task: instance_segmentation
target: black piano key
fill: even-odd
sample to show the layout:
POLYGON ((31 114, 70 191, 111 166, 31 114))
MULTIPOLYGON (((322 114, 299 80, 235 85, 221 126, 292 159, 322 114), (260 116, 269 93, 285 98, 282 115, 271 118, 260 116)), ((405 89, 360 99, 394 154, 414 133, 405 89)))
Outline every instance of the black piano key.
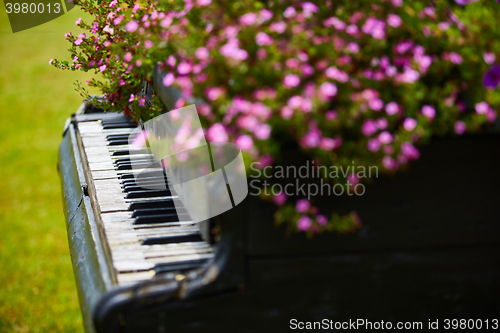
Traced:
POLYGON ((130 151, 128 150, 121 150, 119 151, 114 151, 112 154, 112 156, 119 156, 126 155, 130 155, 130 151))
MULTIPOLYGON (((148 156, 146 156, 138 157, 134 158, 134 162, 137 161, 154 161, 154 156, 152 155, 148 156)), ((131 159, 127 157, 128 158, 121 158, 115 159, 114 163, 117 164, 127 163, 131 163, 131 159)))
MULTIPOLYGON (((141 185, 146 184, 168 183, 169 184, 167 177, 141 177, 140 179, 140 183, 141 185)), ((137 181, 134 179, 125 179, 121 181, 122 187, 125 186, 129 185, 138 186, 137 181)))
POLYGON ((139 201, 131 203, 130 204, 128 208, 129 211, 132 211, 140 209, 156 208, 169 207, 175 207, 175 205, 172 199, 158 199, 160 200, 139 201))
POLYGON ((112 156, 120 156, 127 155, 146 154, 150 154, 150 151, 146 148, 142 149, 134 150, 133 151, 127 150, 114 151, 112 154, 112 156))
MULTIPOLYGON (((135 225, 146 224, 162 223, 171 222, 179 222, 180 220, 178 215, 174 211, 174 213, 163 214, 157 215, 151 215, 139 216, 135 218, 134 223, 135 225)), ((181 215, 181 217, 185 217, 183 216, 181 215)))
POLYGON ((127 145, 129 144, 129 140, 127 139, 111 139, 113 140, 108 140, 108 144, 109 146, 122 145, 127 145))
POLYGON ((125 164, 125 163, 117 165, 115 168, 117 170, 133 170, 132 165, 133 165, 135 169, 150 168, 162 168, 161 164, 157 162, 153 162, 149 161, 150 162, 139 162, 132 164, 133 163, 125 164))
POLYGON ((156 197, 171 196, 171 191, 167 189, 163 190, 148 190, 134 191, 128 192, 125 198, 127 199, 136 198, 145 198, 156 197))
POLYGON ((186 271, 197 268, 204 264, 208 262, 208 259, 199 259, 195 260, 191 260, 193 261, 175 263, 163 264, 156 264, 154 268, 155 272, 156 275, 169 272, 180 271, 186 271))
POLYGON ((132 123, 110 123, 108 124, 104 124, 103 127, 104 130, 112 129, 129 128, 135 128, 138 126, 132 123))
POLYGON ((141 216, 160 215, 173 213, 186 214, 187 214, 185 207, 178 210, 174 207, 170 206, 168 207, 146 208, 136 209, 133 211, 132 218, 138 217, 141 216))
POLYGON ((159 237, 153 237, 144 239, 141 245, 148 245, 169 244, 175 243, 192 242, 199 242, 203 241, 203 240, 200 234, 194 234, 190 235, 171 236, 159 237))
POLYGON ((101 122, 103 125, 114 124, 131 123, 131 118, 121 118, 123 119, 116 118, 113 118, 109 119, 102 119, 101 122))
POLYGON ((107 140, 122 139, 126 139, 128 140, 130 136, 130 134, 110 134, 112 135, 107 135, 106 138, 107 140))

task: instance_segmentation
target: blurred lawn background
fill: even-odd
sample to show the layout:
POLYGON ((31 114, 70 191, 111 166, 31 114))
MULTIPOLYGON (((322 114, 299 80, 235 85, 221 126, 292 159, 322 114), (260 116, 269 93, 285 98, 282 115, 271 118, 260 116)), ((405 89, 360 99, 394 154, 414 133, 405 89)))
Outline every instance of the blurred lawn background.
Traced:
POLYGON ((1 179, 0 200, 0 332, 82 332, 83 328, 68 246, 59 179, 56 168, 58 147, 66 118, 78 108, 82 99, 74 89, 75 79, 83 81, 91 77, 92 73, 62 71, 48 65, 50 58, 69 59, 68 44, 64 37, 65 32, 80 32, 73 22, 83 14, 78 8, 46 24, 13 34, 10 28, 7 15, 2 4, 0 10, 0 172, 1 179))

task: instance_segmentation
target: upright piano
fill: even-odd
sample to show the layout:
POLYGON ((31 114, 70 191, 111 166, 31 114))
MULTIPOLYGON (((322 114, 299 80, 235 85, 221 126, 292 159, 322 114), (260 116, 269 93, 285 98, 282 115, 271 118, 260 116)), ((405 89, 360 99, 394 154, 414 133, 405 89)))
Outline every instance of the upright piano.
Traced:
MULTIPOLYGON (((450 318, 498 319, 500 288, 500 219, 499 190, 500 140, 497 132, 450 139, 438 139, 422 150, 422 156, 408 172, 392 177, 381 177, 367 187, 365 195, 360 197, 324 197, 314 199, 324 213, 358 211, 364 227, 354 235, 320 234, 309 240, 302 234, 286 235, 284 229, 273 225, 274 206, 251 194, 234 209, 201 223, 194 223, 184 214, 171 210, 178 197, 174 191, 144 189, 136 184, 130 162, 128 136, 137 125, 119 112, 104 113, 85 103, 66 123, 59 151, 59 169, 70 251, 85 329, 89 332, 287 332, 299 322, 343 322, 360 319, 375 322, 421 321, 426 329, 429 320, 450 318)), ((283 152, 284 160, 293 162, 298 148, 292 144, 283 152)), ((169 181, 156 175, 150 181, 169 181)))

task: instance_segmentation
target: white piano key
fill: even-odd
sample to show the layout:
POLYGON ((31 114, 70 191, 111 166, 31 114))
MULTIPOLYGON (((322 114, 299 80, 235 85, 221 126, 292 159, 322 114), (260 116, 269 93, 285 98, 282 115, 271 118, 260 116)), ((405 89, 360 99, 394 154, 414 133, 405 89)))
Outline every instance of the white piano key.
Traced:
POLYGON ((151 270, 149 271, 132 272, 126 273, 121 273, 117 274, 117 279, 120 285, 126 285, 136 283, 140 281, 144 281, 149 280, 155 275, 155 270, 151 270))
POLYGON ((133 260, 121 261, 114 262, 114 266, 116 270, 120 272, 124 272, 147 271, 153 269, 157 264, 161 264, 188 263, 192 261, 203 259, 209 259, 213 257, 213 254, 197 254, 183 255, 167 257, 160 258, 142 259, 133 260))

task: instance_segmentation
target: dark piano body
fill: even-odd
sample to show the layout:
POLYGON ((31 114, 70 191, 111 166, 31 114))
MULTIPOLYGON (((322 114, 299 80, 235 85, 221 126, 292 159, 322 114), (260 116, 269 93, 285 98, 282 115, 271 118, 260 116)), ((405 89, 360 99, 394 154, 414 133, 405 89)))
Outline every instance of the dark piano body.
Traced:
MULTIPOLYGON (((485 134, 452 139, 438 139, 423 149, 421 159, 414 164, 410 171, 393 177, 377 179, 362 197, 330 197, 316 199, 325 212, 347 213, 354 210, 361 216, 364 226, 356 235, 321 234, 311 241, 302 235, 284 236, 285 230, 273 225, 273 206, 250 194, 242 204, 208 222, 209 238, 188 226, 191 234, 175 237, 164 232, 168 227, 179 229, 176 223, 160 225, 157 234, 154 227, 162 218, 145 222, 152 232, 141 236, 131 234, 147 229, 136 229, 141 206, 137 203, 138 214, 124 222, 112 220, 107 227, 108 218, 129 214, 129 201, 103 213, 99 201, 116 194, 99 195, 101 181, 94 178, 84 146, 85 134, 81 132, 99 123, 115 133, 130 126, 122 114, 97 112, 84 105, 66 126, 59 152, 59 165, 70 250, 85 328, 89 332, 281 332, 290 330, 290 320, 307 321, 363 319, 374 321, 422 321, 426 327, 428 320, 451 318, 495 319, 500 313, 500 241, 500 172, 500 143, 498 134, 485 134), (175 242, 187 245, 187 256, 162 263, 163 258, 144 258, 175 242), (131 252, 115 253, 117 239, 127 242, 129 236, 134 238, 131 252), (190 257, 192 244, 203 247, 209 255, 190 257), (146 250, 134 269, 134 250, 143 246, 146 250), (119 223, 128 223, 128 229, 121 236, 119 223)), ((169 206, 165 199, 158 207, 145 205, 147 216, 161 215, 161 205, 169 206)), ((121 134, 115 134, 105 144, 120 146, 121 134)), ((295 146, 284 155, 294 156, 295 146)))

